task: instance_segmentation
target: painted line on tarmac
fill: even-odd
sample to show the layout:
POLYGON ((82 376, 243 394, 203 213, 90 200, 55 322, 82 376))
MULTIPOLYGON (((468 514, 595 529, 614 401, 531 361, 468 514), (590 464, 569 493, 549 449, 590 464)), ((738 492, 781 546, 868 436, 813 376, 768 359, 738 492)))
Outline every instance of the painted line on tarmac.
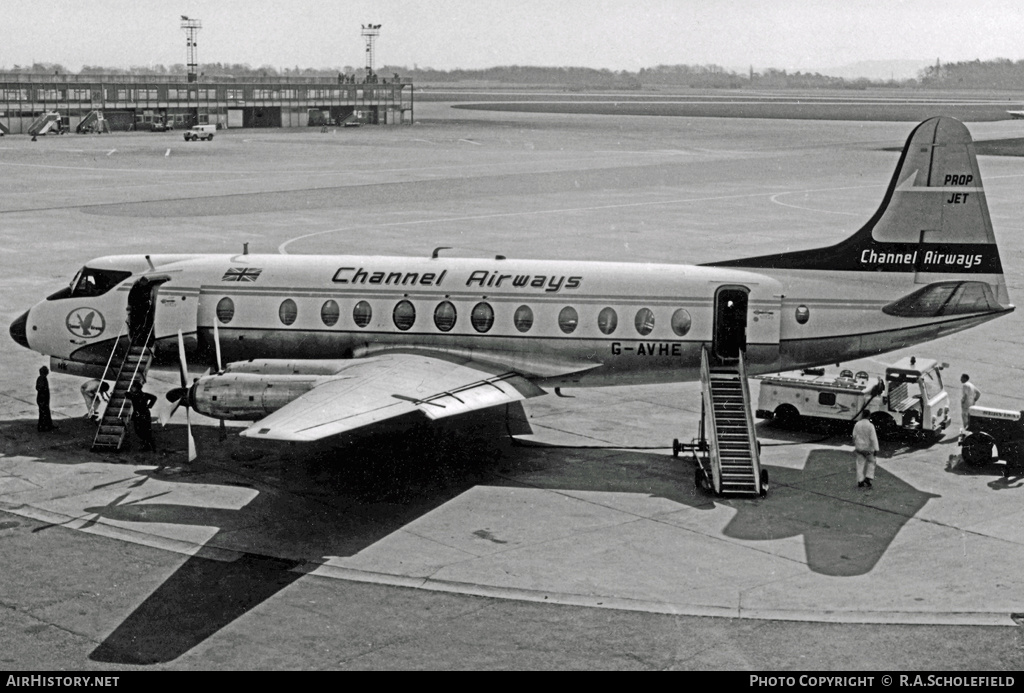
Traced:
POLYGON ((426 578, 385 574, 323 564, 311 571, 302 567, 294 569, 306 574, 328 578, 506 600, 673 615, 758 620, 890 625, 934 625, 1017 626, 1009 614, 1002 612, 857 611, 853 610, 831 611, 768 609, 750 609, 642 600, 618 597, 583 595, 484 585, 426 578))
POLYGON ((815 190, 804 190, 802 191, 795 191, 776 193, 769 198, 771 202, 780 206, 786 207, 803 211, 807 211, 824 214, 830 214, 859 217, 865 216, 861 213, 847 212, 818 209, 782 202, 778 198, 785 195, 804 194, 808 194, 821 191, 815 190))

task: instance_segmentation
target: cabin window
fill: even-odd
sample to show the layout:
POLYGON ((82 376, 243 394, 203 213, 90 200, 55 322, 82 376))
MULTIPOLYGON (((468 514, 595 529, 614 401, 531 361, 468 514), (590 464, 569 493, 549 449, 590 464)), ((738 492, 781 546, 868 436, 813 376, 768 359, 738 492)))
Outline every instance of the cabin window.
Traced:
POLYGON ((805 305, 801 305, 796 308, 795 314, 795 318, 798 324, 802 325, 807 323, 809 319, 809 308, 805 305))
POLYGON ((369 324, 372 318, 372 307, 365 301, 360 301, 353 307, 353 320, 357 326, 364 328, 369 324))
POLYGON ((673 314, 671 320, 671 326, 674 333, 678 336, 684 336, 689 332, 692 323, 690 314, 684 309, 678 309, 673 314))
POLYGON ((488 332, 492 327, 494 320, 494 313, 492 308, 488 303, 480 302, 472 310, 470 318, 471 323, 476 331, 482 333, 488 332))
POLYGON ((829 392, 820 392, 818 398, 818 404, 824 406, 834 406, 836 403, 836 394, 829 392))
POLYGON ((516 309, 514 316, 514 325, 518 331, 524 333, 529 331, 532 327, 534 320, 534 315, 532 310, 529 306, 523 305, 516 309))
POLYGON ((338 304, 333 300, 328 300, 321 306, 321 319, 324 325, 330 327, 334 326, 338 321, 340 317, 340 309, 338 304))
POLYGON ((218 303, 216 307, 216 314, 218 321, 222 324, 229 324, 233 318, 235 309, 232 299, 224 296, 218 303))
POLYGON ((291 299, 286 299, 280 304, 279 311, 279 317, 281 322, 285 325, 291 325, 297 320, 297 304, 291 299))
POLYGON ((400 330, 405 331, 411 328, 415 322, 416 314, 413 304, 407 300, 403 300, 396 305, 393 312, 393 321, 396 327, 400 330))
POLYGON ((655 315, 650 309, 644 308, 638 311, 635 317, 635 330, 641 335, 645 336, 649 334, 653 331, 655 324, 655 315))
POLYGON ((578 313, 574 308, 567 306, 560 311, 558 318, 558 324, 563 333, 569 334, 575 331, 578 325, 578 313))
POLYGON ((448 332, 452 330, 457 320, 457 313, 456 309, 452 303, 446 301, 441 303, 435 308, 434 315, 434 321, 436 328, 443 332, 448 332))
POLYGON ((598 318, 598 327, 603 334, 608 335, 612 334, 617 329, 617 315, 615 310, 610 307, 606 307, 600 311, 598 318))

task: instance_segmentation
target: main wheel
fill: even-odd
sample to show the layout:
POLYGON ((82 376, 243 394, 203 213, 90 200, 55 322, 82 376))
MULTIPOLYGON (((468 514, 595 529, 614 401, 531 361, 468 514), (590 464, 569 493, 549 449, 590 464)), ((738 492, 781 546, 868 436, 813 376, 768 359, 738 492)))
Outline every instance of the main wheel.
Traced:
POLYGON ((673 453, 673 457, 678 457, 680 450, 680 444, 678 439, 674 439, 673 442, 672 449, 673 453))
POLYGON ((892 437, 896 432, 898 428, 895 421, 892 416, 884 412, 876 412, 870 415, 870 421, 874 426, 879 437, 884 438, 892 437))
POLYGON ((989 436, 983 433, 973 433, 968 436, 962 444, 961 453, 964 461, 973 466, 977 466, 988 463, 992 460, 992 456, 994 445, 994 440, 989 436))
POLYGON ((762 497, 766 497, 770 486, 769 483, 769 475, 767 469, 761 469, 760 476, 761 487, 760 496, 762 497))
POLYGON ((800 415, 798 410, 793 405, 787 404, 782 404, 774 411, 774 419, 780 426, 787 427, 794 426, 798 420, 800 415))

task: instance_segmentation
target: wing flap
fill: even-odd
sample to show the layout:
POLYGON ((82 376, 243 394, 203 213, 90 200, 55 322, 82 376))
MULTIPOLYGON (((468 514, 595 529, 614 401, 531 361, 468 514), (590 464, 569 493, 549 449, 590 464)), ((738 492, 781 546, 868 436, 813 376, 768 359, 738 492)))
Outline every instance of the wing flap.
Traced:
MULTIPOLYGON (((465 413, 471 411, 525 399, 545 394, 543 390, 524 378, 513 373, 506 373, 469 384, 457 389, 439 393, 430 397, 410 402, 431 419, 438 419, 465 413)), ((394 394, 397 399, 409 401, 405 396, 394 394)))
POLYGON ((457 363, 417 354, 388 354, 355 360, 331 376, 324 376, 318 385, 243 431, 241 435, 249 437, 293 441, 312 441, 349 431, 390 418, 419 411, 433 420, 541 395, 545 392, 524 377, 514 373, 497 373, 482 364, 466 361, 457 363))

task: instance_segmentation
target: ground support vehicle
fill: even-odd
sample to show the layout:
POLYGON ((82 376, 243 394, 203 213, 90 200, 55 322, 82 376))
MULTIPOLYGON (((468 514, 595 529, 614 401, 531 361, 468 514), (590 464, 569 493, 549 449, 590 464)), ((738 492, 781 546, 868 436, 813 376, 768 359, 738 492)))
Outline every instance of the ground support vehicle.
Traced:
POLYGON ((795 424, 803 417, 853 421, 864 411, 868 412, 873 423, 881 436, 888 437, 901 433, 910 434, 921 439, 941 433, 949 424, 949 395, 942 389, 941 372, 944 365, 934 360, 907 357, 886 368, 884 377, 847 369, 828 374, 821 368, 793 371, 759 377, 760 389, 756 414, 758 418, 775 420, 785 424, 795 424))
POLYGON ((1006 463, 1003 472, 1003 477, 1009 477, 1011 473, 1024 474, 1024 411, 1005 410, 986 407, 972 406, 969 411, 969 420, 968 435, 961 441, 961 456, 969 465, 977 466, 989 463, 999 459, 1006 463), (999 455, 993 454, 996 449, 999 455))
POLYGON ((195 125, 184 133, 184 141, 196 141, 201 139, 206 140, 212 140, 216 129, 216 125, 195 125))

